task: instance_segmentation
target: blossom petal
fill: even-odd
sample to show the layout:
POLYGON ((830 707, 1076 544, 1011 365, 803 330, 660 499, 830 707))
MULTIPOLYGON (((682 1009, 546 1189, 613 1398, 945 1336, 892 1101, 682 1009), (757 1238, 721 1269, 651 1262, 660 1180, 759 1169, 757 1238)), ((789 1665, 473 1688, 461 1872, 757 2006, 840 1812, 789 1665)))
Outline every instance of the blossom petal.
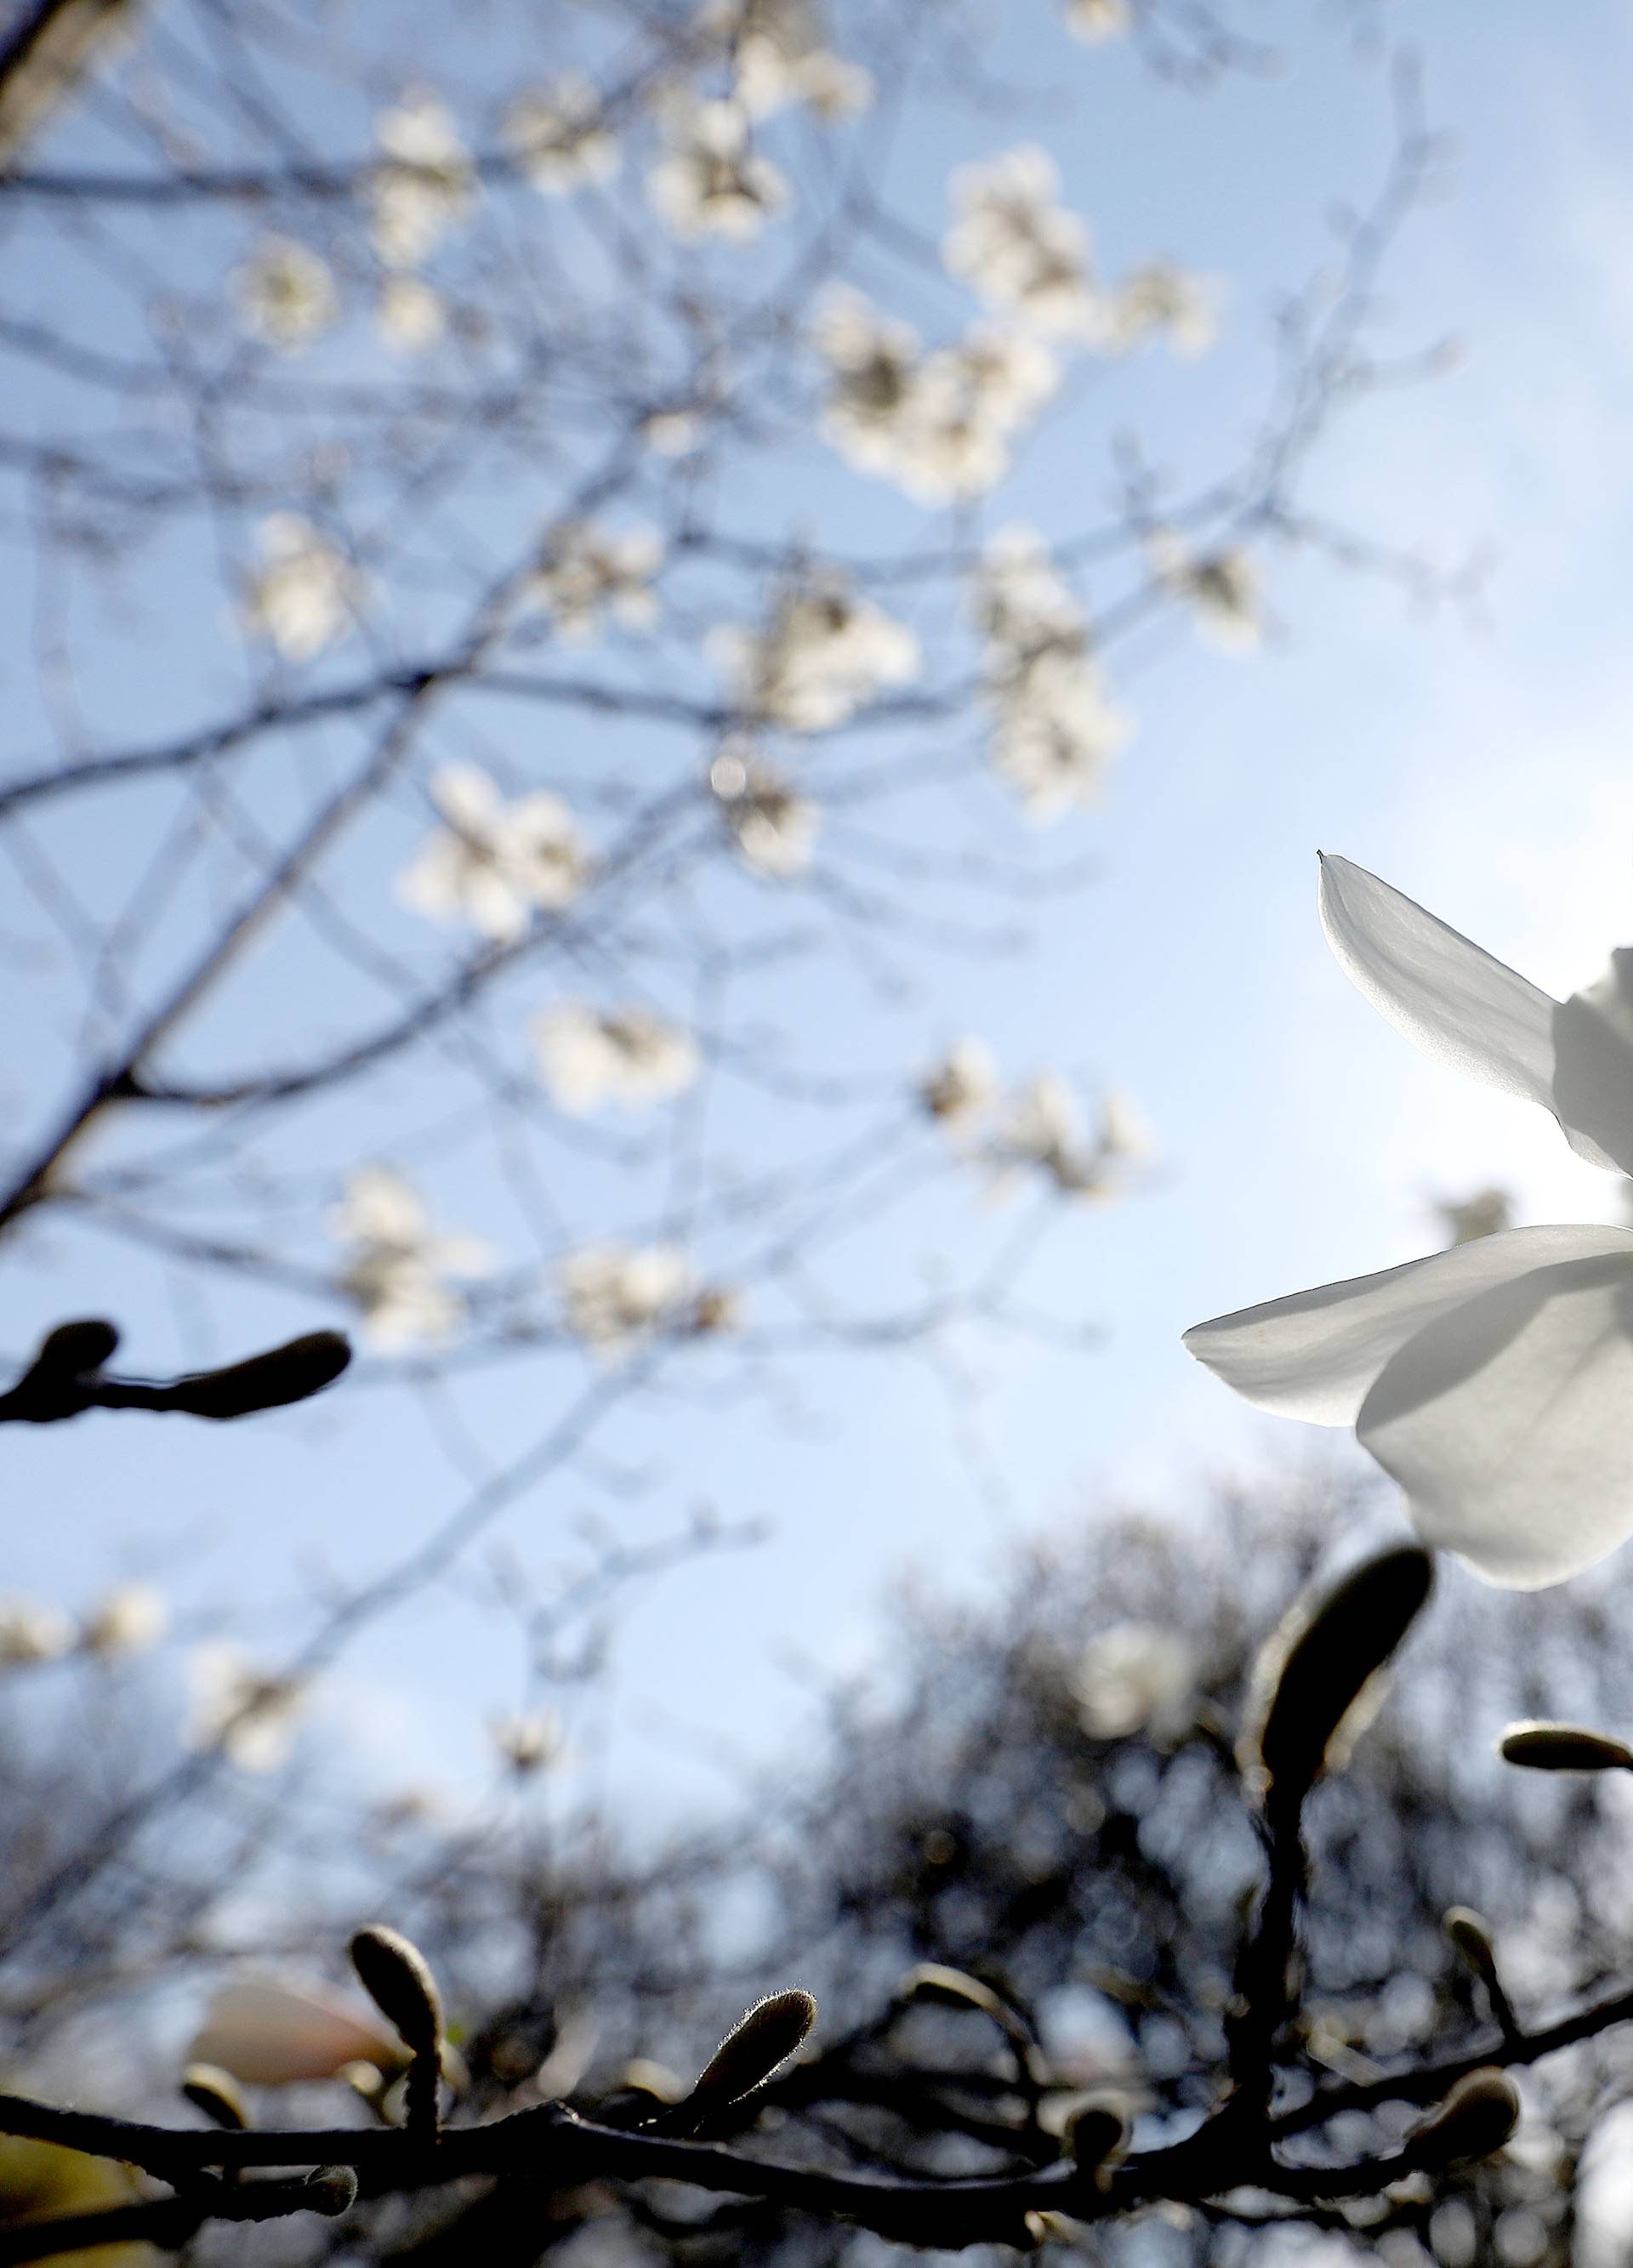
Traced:
POLYGON ((1620 1251, 1565 1261, 1492 1286, 1430 1321, 1383 1369, 1356 1421, 1358 1439, 1405 1490, 1413 1519, 1426 1543, 1458 1552, 1486 1580, 1512 1588, 1537 1588, 1579 1572, 1633 1535, 1633 1234, 1623 1234, 1620 1251))
POLYGON ((1591 1162, 1633 1174, 1633 949, 1616 951, 1604 976, 1557 1007, 1554 1020, 1555 1067, 1553 1106, 1573 1149, 1591 1162))
POLYGON ((1427 1327, 1487 1292, 1549 1267, 1620 1256, 1633 1269, 1633 1232, 1594 1225, 1525 1227, 1483 1238, 1380 1272, 1324 1285, 1201 1323, 1183 1335, 1187 1350, 1245 1399, 1275 1412, 1324 1425, 1356 1423, 1385 1368, 1427 1327))
POLYGON ((1350 978, 1386 1019, 1429 1054, 1488 1084, 1555 1110, 1555 1001, 1547 994, 1365 870, 1341 858, 1323 854, 1320 859, 1320 917, 1334 954, 1350 978))

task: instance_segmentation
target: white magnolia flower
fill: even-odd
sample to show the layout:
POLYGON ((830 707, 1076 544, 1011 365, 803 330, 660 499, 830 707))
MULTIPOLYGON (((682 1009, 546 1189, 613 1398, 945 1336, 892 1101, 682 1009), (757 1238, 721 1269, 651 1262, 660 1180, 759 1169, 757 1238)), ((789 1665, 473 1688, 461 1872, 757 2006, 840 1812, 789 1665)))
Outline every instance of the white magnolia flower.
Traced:
POLYGON ((1155 334, 1162 334, 1174 355, 1189 357, 1203 354, 1213 345, 1217 335, 1216 286, 1167 261, 1153 261, 1130 272, 1106 306, 1107 344, 1125 351, 1142 345, 1155 334))
POLYGON ((375 305, 375 320, 381 336, 395 351, 411 354, 425 351, 442 337, 447 328, 447 309, 440 294, 418 276, 405 273, 388 275, 381 288, 375 305))
POLYGON ((465 1302, 455 1282, 485 1273, 493 1262, 491 1248, 479 1238, 433 1232, 425 1200, 403 1177, 383 1165, 371 1164, 349 1175, 342 1201, 330 1216, 331 1231, 352 1252, 340 1280, 342 1289, 362 1310, 366 1332, 375 1344, 387 1347, 441 1342, 450 1336, 464 1320, 465 1302))
POLYGON ((709 634, 709 652, 732 682, 737 703, 757 720, 802 733, 840 725, 883 689, 912 681, 920 664, 918 640, 905 626, 850 589, 843 576, 826 573, 781 594, 764 631, 724 626, 709 634))
MULTIPOLYGON (((1354 1428, 1362 1444, 1400 1484, 1424 1541, 1459 1552, 1488 1580, 1516 1588, 1541 1587, 1581 1571, 1633 1535, 1633 1232, 1585 1224, 1504 1230, 1376 1274, 1318 1288, 1201 1325, 1185 1336, 1188 1349, 1246 1398, 1279 1413, 1354 1428)), ((1432 1055, 1496 1087, 1548 1108, 1577 1152, 1600 1167, 1633 1172, 1633 950, 1621 949, 1600 981, 1559 1003, 1363 870, 1330 857, 1322 862, 1322 915, 1329 941, 1347 973, 1389 1020, 1432 1055)))
POLYGON ((840 453, 863 469, 889 474, 897 468, 921 357, 919 336, 910 326, 876 309, 862 293, 847 285, 835 284, 824 292, 816 304, 810 335, 815 349, 829 368, 830 385, 822 416, 823 433, 840 453))
POLYGON ((1109 765, 1128 737, 1128 717, 1109 697, 1096 664, 1086 655, 1053 650, 1038 655, 1014 686, 996 696, 997 719, 990 748, 994 770, 1019 792, 1025 816, 1041 824, 1055 818, 1075 803, 1091 804, 1098 799, 1109 765))
POLYGON ((210 1999, 201 2027, 186 2049, 185 2062, 211 2064, 248 2085, 281 2085, 335 2077, 348 2063, 366 2062, 390 2074, 401 2069, 406 2058, 401 2043, 365 2007, 318 1986, 242 1978, 223 1986, 210 1999))
POLYGON ((632 1108, 670 1099, 692 1084, 699 1067, 698 1049, 691 1036, 638 1006, 607 1012, 576 1003, 565 1003, 541 1012, 532 1021, 541 1074, 558 1107, 573 1114, 588 1114, 611 1102, 632 1108))
POLYGON ((512 1712, 491 1719, 490 1732, 494 1746, 503 1761, 519 1776, 528 1777, 559 1758, 562 1749, 561 1730, 555 1719, 543 1712, 512 1712))
POLYGON ((189 1661, 191 1709, 184 1736, 186 1745, 196 1750, 218 1749, 240 1769, 254 1772, 274 1771, 286 1760, 292 1748, 295 1723, 307 1697, 302 1681, 259 1671, 230 1643, 211 1641, 195 1647, 189 1661))
POLYGON ((73 1644, 74 1631, 70 1617, 52 1605, 19 1597, 0 1598, 0 1668, 24 1666, 61 1657, 73 1644))
POLYGON ((414 268, 428 256, 469 208, 475 180, 470 160, 446 106, 434 93, 422 89, 410 94, 376 120, 376 141, 386 156, 370 175, 371 228, 376 252, 388 268, 414 268))
POLYGON ((1158 1740, 1175 1738, 1186 1731, 1191 1723, 1197 1666, 1193 1648, 1179 1633, 1157 1624, 1127 1620, 1112 1625, 1088 1643, 1070 1683, 1084 1728, 1094 1739, 1118 1740, 1143 1732, 1158 1740))
POLYGON ((981 1040, 966 1037, 953 1043, 941 1059, 922 1077, 918 1088, 919 1099, 928 1116, 950 1133, 963 1132, 995 1106, 1001 1093, 996 1066, 990 1050, 981 1040))
POLYGON ((1073 35, 1090 43, 1099 43, 1127 33, 1133 20, 1129 0, 1068 0, 1066 21, 1073 35))
POLYGON ((1154 539, 1150 547, 1152 563, 1161 581, 1193 608, 1205 635, 1221 650, 1238 652, 1250 651, 1260 643, 1264 628, 1257 575, 1250 555, 1236 547, 1201 556, 1193 555, 1179 537, 1164 534, 1154 539))
POLYGON ((663 1322, 679 1321, 679 1311, 693 1285, 692 1271, 684 1253, 671 1245, 630 1247, 613 1243, 583 1248, 565 1256, 558 1271, 567 1329, 598 1353, 613 1359, 627 1351, 632 1344, 663 1322))
POLYGON ((997 1174, 996 1193, 1004 1195, 1017 1168, 1040 1168, 1062 1197, 1102 1199, 1119 1195, 1132 1164, 1150 1153, 1149 1135, 1127 1099, 1112 1091, 1103 1098, 1097 1125, 1090 1132, 1078 1093, 1057 1072, 1044 1073, 1025 1083, 1013 1094, 986 1155, 997 1174))
POLYGON ((713 760, 708 775, 710 788, 719 800, 726 823, 745 860, 760 873, 783 880, 802 872, 809 864, 822 817, 816 806, 796 791, 780 772, 756 756, 726 747, 713 760))
POLYGON ((744 242, 785 210, 790 199, 787 182, 779 169, 751 146, 747 113, 740 104, 726 101, 688 101, 671 105, 666 125, 667 151, 647 177, 652 202, 676 236, 685 240, 711 234, 744 242))
POLYGON ((1053 159, 1041 147, 1023 144, 984 165, 964 166, 955 172, 951 187, 958 215, 944 240, 943 255, 949 272, 968 282, 985 299, 1048 335, 1092 336, 1102 328, 1105 314, 1091 276, 1088 231, 1081 219, 1059 204, 1060 181, 1053 159))
POLYGON ((460 762, 440 768, 432 779, 432 797, 447 824, 427 839, 417 858, 397 878, 397 893, 403 904, 436 920, 465 920, 497 943, 521 937, 536 910, 558 911, 571 902, 590 878, 590 857, 565 802, 550 791, 536 791, 506 804, 492 779, 477 766, 460 762))
POLYGON ((632 629, 648 629, 657 618, 658 604, 650 585, 662 561, 662 541, 655 530, 643 526, 617 533, 591 523, 565 523, 552 529, 528 586, 529 593, 550 614, 560 637, 580 642, 595 636, 609 614, 632 629))
POLYGON ((808 0, 707 0, 696 18, 698 28, 720 43, 729 55, 734 98, 755 118, 766 117, 790 102, 802 101, 817 116, 829 122, 866 107, 875 92, 870 73, 823 45, 821 11, 808 0))
POLYGON ((584 184, 609 181, 617 171, 620 158, 617 139, 606 125, 602 98, 594 83, 579 73, 568 73, 547 85, 525 90, 514 99, 505 114, 502 131, 512 156, 535 188, 546 194, 565 195, 584 184))
POLYGON ((168 1608, 163 1594, 151 1584, 136 1581, 117 1585, 104 1594, 82 1622, 78 1640, 83 1650, 105 1658, 136 1654, 149 1650, 163 1638, 168 1624, 168 1608))
POLYGON ((260 529, 260 544, 265 564, 247 580, 243 614, 249 628, 292 660, 307 660, 350 630, 359 605, 361 581, 346 557, 300 515, 279 512, 264 519, 260 529))
POLYGON ((341 305, 329 267, 321 256, 298 242, 277 235, 264 239, 248 262, 235 271, 232 283, 246 328, 268 342, 289 352, 303 347, 337 320, 341 305))

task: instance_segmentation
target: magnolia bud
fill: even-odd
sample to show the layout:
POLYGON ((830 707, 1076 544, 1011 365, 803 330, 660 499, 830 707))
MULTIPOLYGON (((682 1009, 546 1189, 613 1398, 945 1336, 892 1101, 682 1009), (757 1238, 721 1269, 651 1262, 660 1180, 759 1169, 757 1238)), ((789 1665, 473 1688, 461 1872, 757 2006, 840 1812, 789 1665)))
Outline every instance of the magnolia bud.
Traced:
POLYGON ((810 1993, 796 1988, 768 1995, 752 2006, 729 2031, 694 2084, 689 2099, 696 2104, 702 2097, 721 2106, 735 2102, 764 2083, 802 2043, 816 2018, 816 2004, 810 1993))
POLYGON ((382 1925, 358 1930, 349 1941, 349 1955, 360 1983, 416 2057, 438 2055, 442 2037, 442 2013, 439 1992, 429 1967, 421 1953, 403 1935, 382 1925))
POLYGON ((189 2064, 182 2073, 181 2094, 217 2126, 225 2131, 246 2131, 252 2123, 246 2101, 233 2076, 219 2066, 202 2062, 189 2064))
POLYGON ((79 1377, 100 1368, 111 1357, 119 1344, 120 1332, 112 1323, 98 1318, 67 1322, 52 1330, 42 1342, 33 1367, 34 1371, 79 1377))
POLYGON ((1454 2084, 1444 2099, 1407 2137, 1402 2150, 1415 2168, 1429 2170, 1491 2155, 1509 2139, 1518 2119, 1521 2109, 1516 2087, 1506 2073, 1489 2066, 1467 2074, 1454 2084))
POLYGON ((308 2209, 333 2218, 344 2214, 355 2204, 358 2190, 358 2176, 352 2167, 341 2165, 317 2169, 307 2176, 304 2187, 309 2197, 308 2209))
POLYGON ((1066 2124, 1064 2138, 1068 2153, 1080 2170, 1091 2171, 1121 2152, 1127 2142, 1129 2128, 1128 2107, 1116 2097, 1108 2094, 1091 2097, 1075 2110, 1066 2124))
POLYGON ((1510 1726, 1500 1738, 1497 1752, 1509 1764, 1547 1771, 1595 1771, 1611 1769, 1633 1769, 1633 1749, 1618 1740, 1586 1728, 1564 1724, 1527 1721, 1510 1726))
POLYGON ((1432 1560, 1422 1548, 1405 1545, 1377 1556, 1351 1571, 1318 1605, 1291 1609, 1265 1650, 1260 1675, 1275 1684, 1256 1738, 1257 1760, 1269 1782, 1272 1800, 1297 1808, 1320 1773, 1341 1727, 1367 1685, 1395 1650, 1429 1596, 1433 1579, 1432 1560))
POLYGON ((1443 1916, 1442 1926, 1448 1939, 1470 1971, 1489 1989, 1492 1989, 1497 1983, 1494 1949, 1487 1925, 1482 1917, 1467 1906, 1452 1906, 1443 1916))
POLYGON ((166 1406, 197 1417, 225 1421, 305 1400, 322 1390, 342 1373, 351 1361, 351 1348, 344 1336, 330 1330, 311 1333, 232 1366, 180 1378, 166 1393, 166 1406))

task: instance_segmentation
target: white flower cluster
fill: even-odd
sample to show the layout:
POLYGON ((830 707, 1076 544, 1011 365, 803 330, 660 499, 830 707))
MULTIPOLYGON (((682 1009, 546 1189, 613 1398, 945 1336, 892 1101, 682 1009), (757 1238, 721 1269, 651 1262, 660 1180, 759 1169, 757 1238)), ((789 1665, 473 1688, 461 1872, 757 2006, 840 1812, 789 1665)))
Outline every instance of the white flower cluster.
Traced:
POLYGON ((983 493, 1007 472, 1014 434, 1035 415, 1060 383, 1056 357, 1035 338, 978 324, 959 342, 925 352, 912 328, 882 313, 853 287, 836 284, 820 300, 810 335, 830 373, 820 421, 824 436, 852 464, 892 481, 918 500, 934 504, 983 493))
POLYGON ((866 107, 874 97, 874 81, 866 69, 824 45, 820 14, 809 0, 706 0, 697 18, 698 28, 720 42, 729 60, 732 94, 754 118, 765 117, 796 101, 824 122, 833 122, 866 107))
POLYGON ((713 235, 735 242, 747 241, 787 207, 789 190, 782 173, 753 146, 749 114, 739 101, 699 99, 693 95, 676 93, 664 105, 662 123, 666 151, 648 175, 648 188, 654 205, 675 235, 684 241, 713 235))
POLYGON ((545 85, 526 89, 517 95, 506 112, 502 132, 512 158, 536 189, 548 195, 566 195, 584 185, 608 181, 618 172, 619 152, 617 140, 606 123, 602 98, 594 83, 580 74, 569 73, 545 85))
POLYGON ((329 267, 321 256, 296 240, 276 235, 264 238, 250 260, 233 273, 233 284, 242 320, 250 333, 288 353, 300 350, 334 324, 340 313, 340 300, 329 267))
POLYGON ((241 1770, 265 1773, 277 1769, 288 1757, 297 1721, 307 1697, 302 1681, 256 1669, 232 1643, 211 1641, 196 1647, 190 1659, 191 1711, 184 1735, 186 1745, 196 1751, 218 1750, 241 1770))
POLYGON ((528 594, 548 612, 560 637, 579 643, 595 637, 609 615, 632 629, 649 629, 657 618, 658 603, 651 584, 662 562, 662 542, 655 529, 642 527, 617 532, 587 522, 565 522, 553 528, 545 541, 539 567, 528 583, 528 594))
POLYGON ((550 791, 536 791, 506 803, 492 778, 474 764, 452 764, 440 768, 431 781, 432 798, 447 824, 434 832, 397 880, 398 896, 410 908, 437 920, 465 920, 495 942, 510 942, 522 935, 536 910, 558 911, 571 902, 589 880, 590 856, 565 800, 550 791))
POLYGON ((566 1256, 559 1265, 559 1280, 567 1329, 599 1355, 613 1360, 627 1353, 640 1338, 662 1325, 675 1326, 695 1285, 691 1267, 683 1251, 673 1245, 628 1246, 611 1243, 585 1247, 566 1256))
POLYGON ((402 1176, 385 1166, 371 1163, 348 1177, 342 1201, 331 1215, 331 1233, 351 1250, 340 1280, 341 1290, 360 1308, 368 1338, 384 1348, 446 1341, 465 1317, 465 1302, 454 1282, 485 1273, 492 1263, 491 1248, 478 1238, 433 1233, 424 1199, 402 1176))
POLYGON ((558 1107, 573 1115, 589 1114, 611 1102, 632 1109, 670 1099, 690 1086, 698 1073, 698 1052, 691 1037, 638 1006, 601 1011, 579 1003, 564 1003, 541 1012, 532 1022, 540 1073, 558 1107))
POLYGON ((388 268, 410 269, 420 265, 465 214, 474 194, 474 176, 470 160, 446 106, 435 93, 421 88, 406 95, 376 121, 376 141, 385 157, 373 168, 369 183, 372 236, 380 260, 388 268))
POLYGON ((975 620, 986 643, 986 691, 995 718, 990 755, 995 769, 1017 792, 1028 817, 1046 822, 1074 804, 1096 799, 1108 764, 1128 736, 1130 720, 1111 698, 1090 648, 1088 622, 1076 598, 1053 565, 1042 539, 1029 528, 1011 527, 993 539, 975 578, 975 620))
POLYGON ((291 660, 307 661, 348 632, 360 607, 361 579, 347 558, 304 518, 292 512, 269 515, 260 528, 260 546, 265 564, 247 579, 243 612, 248 627, 291 660))
POLYGON ((958 1040, 920 1079, 916 1091, 920 1107, 952 1139, 971 1144, 972 1152, 993 1174, 994 1193, 1006 1195, 1019 1171, 1040 1170, 1065 1197, 1105 1198, 1119 1193, 1130 1164, 1150 1153, 1150 1138, 1125 1098, 1110 1092, 1102 1100, 1097 1124, 1090 1135, 1076 1094, 1058 1073, 1045 1073, 1023 1083, 1006 1096, 992 1053, 981 1041, 968 1037, 958 1040))
POLYGON ((986 164, 959 167, 952 176, 951 189, 957 215, 942 244, 948 272, 965 282, 990 305, 1043 335, 1090 339, 1104 330, 1104 310, 1092 275, 1087 225, 1060 203, 1060 180, 1053 159, 1041 147, 1020 145, 986 164))
POLYGON ((0 1669, 20 1668, 57 1659, 74 1652, 109 1660, 145 1652, 160 1641, 167 1626, 168 1611, 163 1595, 149 1584, 133 1581, 113 1587, 78 1622, 51 1603, 17 1597, 0 1598, 0 1669))
POLYGON ((559 1759, 564 1750, 560 1729, 555 1719, 543 1712, 507 1713, 490 1719, 490 1734, 495 1749, 507 1768, 520 1778, 530 1777, 559 1759))
POLYGON ((1150 547, 1153 565, 1160 580, 1193 610, 1204 635, 1223 651, 1239 653, 1252 650, 1262 640, 1263 626, 1258 578, 1251 556, 1239 548, 1229 548, 1206 554, 1193 554, 1179 537, 1166 532, 1154 539, 1150 547))
POLYGON ((853 590, 838 573, 824 573, 782 593, 761 631, 725 625, 710 633, 709 652, 730 681, 737 704, 752 721, 800 733, 841 725, 883 689, 912 681, 920 666, 919 642, 906 627, 853 590))
POLYGON ((386 276, 378 292, 374 312, 376 325, 385 343, 397 353, 416 354, 427 350, 443 336, 447 326, 447 310, 440 294, 419 276, 398 271, 386 276))
POLYGON ((728 829, 746 863, 760 873, 774 879, 787 879, 805 871, 810 861, 822 818, 817 806, 796 790, 781 773, 750 751, 745 744, 733 742, 723 747, 710 766, 707 784, 719 804, 728 829))

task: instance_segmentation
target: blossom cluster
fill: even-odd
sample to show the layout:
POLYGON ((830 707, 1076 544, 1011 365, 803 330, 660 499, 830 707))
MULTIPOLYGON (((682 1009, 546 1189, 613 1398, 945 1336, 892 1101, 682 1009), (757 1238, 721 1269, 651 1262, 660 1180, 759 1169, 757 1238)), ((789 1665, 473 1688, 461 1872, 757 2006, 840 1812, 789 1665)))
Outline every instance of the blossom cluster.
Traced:
POLYGON ((1073 803, 1093 801, 1099 792, 1106 767, 1127 737, 1130 720, 1111 698, 1091 647, 1088 618, 1035 531, 1017 526, 1001 532, 986 549, 974 583, 974 615, 986 646, 986 696, 995 718, 990 754, 996 771, 1016 790, 1028 817, 1041 821, 1054 818, 1073 803))
POLYGON ((1103 1198, 1119 1193, 1132 1164, 1149 1153, 1150 1138, 1127 1101, 1112 1091, 1102 1099, 1097 1124, 1090 1128, 1078 1096, 1068 1082, 1055 1071, 1040 1074, 1006 1093, 991 1051, 980 1040, 964 1036, 921 1076, 917 1091, 920 1106, 949 1136, 960 1143, 989 1173, 995 1193, 1003 1194, 1023 1172, 1041 1173, 1063 1197, 1103 1198))
POLYGON ((737 705, 752 723, 802 733, 839 726, 884 689, 911 682, 920 666, 919 642, 909 630, 850 587, 845 578, 831 571, 781 593, 762 630, 722 625, 711 635, 710 652, 730 681, 737 705))

